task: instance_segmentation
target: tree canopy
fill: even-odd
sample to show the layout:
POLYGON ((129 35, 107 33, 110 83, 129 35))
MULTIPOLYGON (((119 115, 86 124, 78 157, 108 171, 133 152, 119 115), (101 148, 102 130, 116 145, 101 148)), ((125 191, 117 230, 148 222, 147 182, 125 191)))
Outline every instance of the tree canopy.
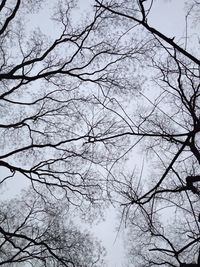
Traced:
POLYGON ((128 255, 128 266, 170 266, 177 267, 198 265, 200 230, 199 189, 200 175, 199 171, 200 155, 199 147, 200 117, 200 106, 199 101, 200 79, 199 36, 194 25, 199 23, 200 1, 192 0, 185 5, 185 35, 169 36, 160 30, 158 25, 151 25, 151 17, 155 5, 164 5, 165 1, 147 0, 115 0, 109 1, 87 0, 87 12, 82 2, 73 0, 49 1, 2 0, 0 6, 0 107, 1 111, 0 128, 1 137, 0 144, 1 191, 7 182, 14 185, 19 177, 25 177, 28 189, 19 199, 2 200, 0 219, 0 265, 11 266, 103 266, 104 248, 88 234, 81 231, 67 217, 74 216, 70 209, 76 210, 80 216, 92 220, 99 215, 110 202, 119 207, 124 222, 128 229, 128 234, 125 241, 128 255))

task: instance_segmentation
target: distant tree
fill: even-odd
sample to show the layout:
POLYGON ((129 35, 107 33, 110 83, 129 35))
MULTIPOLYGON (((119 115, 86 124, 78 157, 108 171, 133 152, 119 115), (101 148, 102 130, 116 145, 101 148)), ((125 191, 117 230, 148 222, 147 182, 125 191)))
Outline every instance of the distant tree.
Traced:
POLYGON ((73 266, 81 267, 96 266, 104 266, 104 259, 105 253, 103 248, 89 233, 80 231, 69 218, 69 211, 67 211, 65 203, 61 202, 58 202, 47 194, 45 198, 36 194, 36 192, 32 190, 28 190, 22 193, 21 199, 13 199, 1 203, 0 222, 0 265, 7 266, 73 266))

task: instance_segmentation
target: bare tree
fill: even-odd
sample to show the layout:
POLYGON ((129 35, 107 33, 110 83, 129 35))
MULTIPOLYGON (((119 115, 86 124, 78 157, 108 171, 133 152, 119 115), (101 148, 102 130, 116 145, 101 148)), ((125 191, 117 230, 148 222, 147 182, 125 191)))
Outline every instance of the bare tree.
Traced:
MULTIPOLYGON (((106 140, 127 136, 131 143, 124 154, 129 160, 125 168, 117 171, 113 166, 109 176, 111 185, 117 193, 116 199, 122 206, 124 219, 129 228, 127 245, 130 258, 130 266, 199 266, 198 262, 200 233, 199 218, 199 198, 200 194, 199 187, 200 178, 199 173, 200 154, 199 150, 200 112, 199 106, 200 72, 200 61, 198 55, 199 42, 195 40, 197 35, 188 34, 190 29, 188 14, 193 16, 199 7, 198 1, 191 1, 186 11, 186 36, 180 41, 175 37, 166 35, 159 30, 149 24, 152 10, 156 1, 96 1, 97 7, 105 11, 106 15, 112 17, 113 24, 127 25, 127 40, 132 35, 140 33, 142 37, 146 38, 146 48, 144 59, 140 64, 147 82, 140 83, 140 91, 141 99, 136 99, 137 108, 131 114, 130 110, 124 110, 123 120, 125 129, 130 129, 121 133, 107 136, 106 140), (130 164, 137 165, 134 173, 130 174, 130 164), (142 156, 138 156, 139 150, 135 148, 137 144, 141 144, 140 151, 142 156), (139 165, 134 163, 137 154, 139 165), (146 49, 151 46, 151 51, 146 49)), ((118 116, 123 117, 119 112, 118 116)))
POLYGON ((26 190, 22 195, 20 199, 13 199, 1 203, 1 211, 0 218, 1 222, 0 231, 0 265, 5 266, 82 266, 104 266, 104 260, 103 260, 105 253, 103 247, 87 232, 80 231, 69 218, 70 214, 66 207, 66 202, 61 201, 59 202, 49 194, 46 192, 45 197, 39 196, 34 190, 26 190))
POLYGON ((79 207, 90 215, 90 207, 102 204, 102 193, 104 185, 99 183, 98 176, 99 170, 95 167, 104 159, 92 157, 93 153, 89 145, 93 130, 93 123, 97 125, 102 121, 93 119, 95 112, 95 94, 98 94, 97 84, 110 82, 106 79, 107 68, 113 63, 99 64, 104 57, 113 57, 113 62, 117 61, 122 55, 112 56, 110 47, 102 46, 102 40, 95 41, 96 31, 101 20, 100 16, 101 12, 97 8, 91 17, 86 21, 74 26, 72 12, 75 7, 73 1, 61 1, 54 10, 54 23, 49 24, 57 29, 53 36, 47 36, 35 27, 32 31, 28 18, 39 12, 41 8, 45 6, 45 1, 17 1, 1 1, 0 8, 0 97, 1 119, 0 126, 1 138, 0 142, 1 150, 0 160, 1 172, 0 182, 2 187, 8 179, 13 180, 13 186, 17 186, 15 180, 22 176, 28 179, 35 193, 28 192, 20 199, 13 199, 1 202, 0 227, 0 265, 13 266, 103 266, 104 251, 100 244, 96 241, 86 232, 81 232, 67 219, 69 202, 79 207), (48 193, 52 196, 47 198, 48 193), (65 204, 60 203, 63 199, 65 204), (101 202, 96 204, 97 199, 101 202))
POLYGON ((0 72, 1 94, 0 98, 2 114, 0 126, 1 136, 1 145, 0 166, 7 171, 5 177, 1 177, 1 183, 17 174, 25 177, 34 186, 38 182, 41 186, 60 189, 70 201, 77 205, 81 204, 85 200, 90 203, 101 199, 105 185, 102 175, 100 184, 99 179, 103 172, 104 177, 107 166, 116 160, 120 154, 118 148, 123 149, 123 145, 114 140, 108 144, 103 142, 103 137, 119 129, 118 117, 114 117, 109 110, 118 108, 118 104, 112 96, 116 93, 121 94, 121 98, 126 96, 128 90, 133 84, 131 80, 124 79, 131 72, 125 71, 129 63, 137 60, 137 56, 144 51, 143 43, 136 44, 131 47, 127 44, 121 51, 123 41, 120 40, 121 32, 111 38, 110 31, 105 35, 105 28, 109 24, 110 17, 106 15, 103 9, 92 6, 91 13, 85 19, 81 19, 81 13, 74 13, 77 9, 75 1, 67 1, 54 2, 52 21, 48 19, 52 10, 45 8, 46 1, 2 1, 0 8, 1 16, 1 55, 0 72), (47 20, 49 27, 55 27, 55 31, 47 34, 43 33, 40 23, 43 9, 45 9, 47 20), (102 148, 94 145, 97 138, 101 138, 102 148), (30 16, 32 24, 28 22, 30 16), (114 148, 116 153, 111 153, 114 148), (36 13, 36 18, 32 17, 36 13))
MULTIPOLYGON (((91 12, 83 20, 77 10, 75 1, 57 1, 53 10, 53 22, 49 20, 48 24, 57 29, 49 36, 43 32, 38 18, 39 29, 32 30, 27 18, 35 12, 39 17, 42 7, 49 13, 44 1, 2 1, 0 8, 1 24, 0 32, 1 52, 0 72, 1 94, 0 99, 2 113, 0 126, 1 136, 1 147, 0 164, 5 174, 1 178, 1 184, 20 175, 28 180, 37 194, 44 197, 47 189, 55 197, 65 198, 68 202, 82 209, 101 206, 108 198, 122 205, 124 218, 130 229, 129 242, 130 261, 136 266, 182 266, 196 262, 199 251, 199 167, 200 160, 199 143, 199 75, 198 40, 194 42, 193 37, 189 35, 189 22, 199 8, 199 1, 193 1, 187 6, 186 19, 186 34, 179 42, 175 36, 167 36, 148 23, 155 0, 123 1, 92 1, 91 12), (130 164, 136 166, 138 160, 141 171, 136 167, 134 174, 129 172, 130 164), (142 165, 139 161, 137 145, 140 145, 142 165)), ((1 233, 6 238, 9 234, 8 230, 3 229, 1 233)), ((68 264, 67 259, 61 264, 68 264)), ((47 246, 44 253, 49 252, 47 246)), ((20 242, 20 236, 15 236, 20 242)))
MULTIPOLYGON (((132 70, 127 70, 127 65, 138 61, 138 56, 144 54, 146 40, 139 42, 135 40, 134 45, 130 45, 132 38, 127 43, 123 36, 127 26, 121 31, 110 23, 111 17, 100 7, 95 6, 92 1, 91 12, 84 16, 78 8, 81 3, 72 0, 50 1, 3 0, 0 4, 0 105, 1 112, 0 125, 0 165, 1 175, 0 180, 1 190, 8 181, 11 188, 16 186, 20 177, 25 178, 27 185, 31 185, 35 192, 30 203, 25 200, 13 200, 9 202, 2 202, 2 215, 0 228, 1 238, 1 265, 62 266, 97 266, 103 264, 101 260, 101 247, 74 227, 65 226, 60 214, 53 210, 53 219, 49 213, 50 208, 42 206, 41 211, 37 204, 46 199, 47 191, 58 203, 53 204, 60 209, 59 202, 65 200, 66 205, 64 209, 71 205, 78 208, 81 212, 89 218, 92 214, 99 215, 99 211, 104 207, 110 194, 110 190, 107 178, 110 168, 127 148, 127 139, 123 138, 124 130, 123 118, 119 119, 118 112, 122 110, 119 102, 130 97, 131 89, 135 84, 135 77, 132 78, 132 70), (115 139, 109 137, 113 134, 123 134, 120 143, 115 139), (48 29, 42 26, 46 22, 48 29), (106 31, 109 25, 111 30, 106 31), (93 250, 96 246, 95 256, 93 250), (19 211, 24 209, 23 214, 19 211), (115 34, 110 33, 115 30, 115 34)), ((51 199, 45 200, 46 205, 51 199)))
POLYGON ((102 10, 95 9, 92 16, 78 25, 72 13, 76 7, 73 1, 64 1, 55 7, 53 18, 56 24, 49 24, 53 27, 58 24, 57 32, 52 36, 46 36, 39 30, 29 31, 27 16, 31 16, 31 7, 37 8, 43 2, 9 1, 2 1, 0 8, 1 16, 1 66, 0 72, 1 90, 1 107, 2 113, 0 126, 1 130, 1 148, 0 165, 11 172, 1 179, 1 183, 12 177, 17 173, 27 178, 32 184, 39 183, 43 186, 58 187, 66 192, 67 197, 78 205, 84 199, 91 202, 101 198, 102 188, 95 179, 98 175, 97 164, 106 165, 106 159, 99 154, 98 158, 93 152, 93 148, 89 143, 93 143, 94 129, 108 126, 107 116, 99 106, 97 98, 101 93, 100 87, 112 83, 112 78, 109 74, 113 64, 125 56, 120 54, 118 48, 110 47, 110 44, 98 37, 98 32, 101 32, 102 10))

